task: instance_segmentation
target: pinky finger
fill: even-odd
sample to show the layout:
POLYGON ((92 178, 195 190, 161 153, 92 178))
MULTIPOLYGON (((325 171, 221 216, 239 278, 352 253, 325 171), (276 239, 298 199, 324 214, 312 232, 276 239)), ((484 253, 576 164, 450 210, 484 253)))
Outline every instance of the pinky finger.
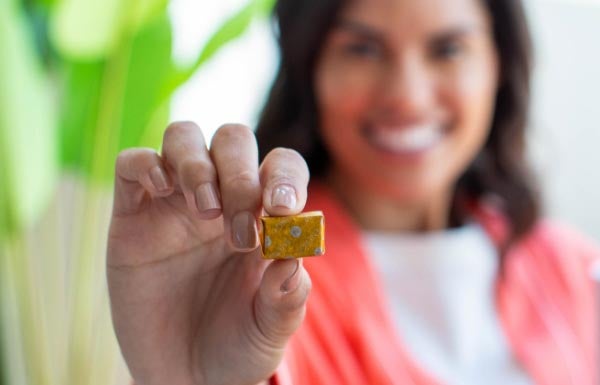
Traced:
POLYGON ((148 194, 153 198, 165 197, 173 193, 174 187, 172 182, 162 163, 160 156, 153 149, 137 148, 123 150, 117 158, 116 162, 115 177, 115 200, 114 207, 117 212, 125 213, 129 213, 137 210, 142 202, 145 195, 148 194))

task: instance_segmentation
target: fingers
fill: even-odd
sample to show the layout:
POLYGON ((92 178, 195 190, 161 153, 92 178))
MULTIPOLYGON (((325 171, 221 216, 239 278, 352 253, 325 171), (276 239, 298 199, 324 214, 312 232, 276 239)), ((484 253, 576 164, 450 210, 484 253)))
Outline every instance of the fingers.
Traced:
POLYGON ((270 345, 283 346, 300 325, 304 317, 306 301, 311 288, 311 283, 309 275, 303 267, 300 259, 294 260, 281 260, 272 262, 265 271, 255 302, 256 322, 262 336, 270 345))
POLYGON ((224 125, 215 133, 209 152, 200 128, 192 122, 175 122, 168 127, 164 135, 162 158, 152 150, 138 149, 124 151, 119 158, 117 166, 118 183, 121 191, 119 203, 125 208, 139 205, 142 200, 139 193, 135 194, 134 186, 156 197, 169 196, 177 187, 182 192, 189 210, 203 219, 213 219, 222 214, 230 245, 234 250, 243 252, 255 249, 258 245, 257 217, 261 214, 263 205, 266 212, 271 215, 292 215, 301 212, 306 202, 309 171, 303 158, 293 150, 278 148, 268 154, 259 170, 257 144, 253 132, 245 126, 233 124, 224 125))
POLYGON ((302 211, 306 202, 307 194, 307 188, 309 180, 309 171, 306 162, 299 153, 293 150, 281 148, 276 148, 266 156, 260 169, 260 177, 263 188, 263 206, 268 214, 277 216, 292 215, 296 214, 302 211))
POLYGON ((185 198, 189 209, 203 219, 213 219, 219 216, 222 212, 218 189, 217 173, 213 164, 200 128, 192 122, 177 122, 171 124, 165 132, 163 142, 163 158, 171 170, 177 183, 185 198))
POLYGON ((249 251, 255 249, 258 245, 257 217, 260 213, 261 203, 261 187, 258 172, 258 152, 255 137, 250 129, 242 125, 230 124, 222 126, 215 134, 211 144, 211 155, 219 176, 219 185, 223 207, 225 229, 229 236, 230 245, 237 251, 249 251))
POLYGON ((115 172, 116 176, 115 185, 115 193, 114 208, 116 215, 125 214, 137 211, 142 203, 144 197, 147 193, 155 197, 161 197, 170 195, 173 191, 173 185, 162 163, 161 159, 155 151, 150 149, 137 148, 122 151, 117 158, 115 172))

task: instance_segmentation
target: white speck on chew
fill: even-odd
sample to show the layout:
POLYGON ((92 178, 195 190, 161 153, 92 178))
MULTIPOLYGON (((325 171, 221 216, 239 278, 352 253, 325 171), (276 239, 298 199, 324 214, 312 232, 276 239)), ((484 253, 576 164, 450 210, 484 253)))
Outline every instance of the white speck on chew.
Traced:
POLYGON ((298 226, 293 226, 290 231, 292 237, 296 238, 300 237, 300 236, 302 232, 301 228, 298 226))
POLYGON ((270 247, 272 243, 271 240, 272 239, 268 236, 265 236, 265 247, 270 247))
POLYGON ((323 254, 323 252, 322 248, 318 247, 314 249, 314 255, 318 256, 323 254))

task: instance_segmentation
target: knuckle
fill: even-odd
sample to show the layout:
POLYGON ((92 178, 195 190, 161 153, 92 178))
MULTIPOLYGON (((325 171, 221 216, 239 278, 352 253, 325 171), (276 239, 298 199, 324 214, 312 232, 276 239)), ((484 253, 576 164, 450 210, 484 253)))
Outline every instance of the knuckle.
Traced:
POLYGON ((272 150, 266 157, 272 156, 272 160, 279 162, 289 168, 297 170, 300 172, 308 172, 308 167, 306 162, 302 155, 295 150, 286 148, 279 147, 272 150))
POLYGON ((115 165, 115 176, 120 176, 130 180, 135 179, 139 179, 141 173, 148 171, 152 167, 160 163, 157 153, 153 149, 147 148, 128 148, 119 152, 116 158, 115 165))
POLYGON ((188 159, 181 162, 178 172, 181 177, 184 181, 192 181, 196 179, 206 179, 208 175, 209 178, 214 176, 213 168, 209 161, 201 159, 188 159))
POLYGON ((289 172, 289 170, 277 168, 277 169, 272 170, 269 174, 267 178, 267 186, 274 186, 283 183, 290 183, 296 179, 296 175, 289 172))
POLYGON ((221 126, 216 132, 213 138, 213 142, 219 142, 223 141, 228 142, 232 141, 245 140, 245 141, 250 140, 254 141, 255 137, 252 131, 246 126, 242 124, 235 124, 226 124, 221 126))
POLYGON ((136 148, 128 148, 120 151, 117 156, 117 161, 119 161, 121 162, 127 159, 140 150, 136 148))
POLYGON ((122 168, 130 157, 132 153, 132 149, 124 149, 126 150, 121 150, 118 154, 115 161, 116 167, 118 169, 122 168))
POLYGON ((116 176, 121 174, 125 171, 128 166, 128 159, 130 156, 130 150, 122 150, 117 156, 115 162, 115 168, 114 168, 116 176))
POLYGON ((144 155, 149 151, 145 149, 137 148, 129 148, 120 151, 117 156, 115 163, 116 169, 123 169, 126 167, 130 167, 132 162, 133 164, 140 159, 144 155))
POLYGON ((285 324, 272 314, 265 310, 262 306, 257 306, 259 307, 255 310, 258 333, 251 335, 250 343, 256 347, 260 351, 267 349, 270 350, 275 350, 280 349, 281 339, 285 340, 288 336, 288 332, 285 324))
POLYGON ((277 158, 289 161, 298 162, 296 161, 304 162, 303 157, 295 150, 288 148, 281 147, 277 147, 270 152, 267 156, 271 156, 277 158))
POLYGON ((241 190, 252 190, 258 188, 259 184, 256 174, 253 172, 248 170, 244 170, 236 173, 230 176, 223 181, 223 185, 228 189, 241 190))
POLYGON ((288 181, 292 179, 303 182, 308 178, 309 172, 308 167, 305 160, 297 151, 286 148, 275 148, 268 154, 263 163, 266 167, 261 167, 262 178, 271 183, 276 183, 279 181, 288 181))
POLYGON ((178 122, 173 122, 168 125, 166 129, 163 137, 163 141, 166 142, 170 141, 178 137, 188 135, 193 133, 199 131, 199 127, 195 123, 191 121, 176 121, 178 122))

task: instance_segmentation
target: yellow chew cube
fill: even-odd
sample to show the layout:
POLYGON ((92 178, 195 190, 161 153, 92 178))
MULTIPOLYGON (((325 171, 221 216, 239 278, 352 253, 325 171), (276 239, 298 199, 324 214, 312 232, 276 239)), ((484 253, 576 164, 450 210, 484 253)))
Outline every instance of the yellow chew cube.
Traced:
POLYGON ((292 216, 282 217, 261 217, 262 226, 260 235, 263 257, 267 259, 284 259, 323 255, 325 251, 324 238, 324 217, 322 211, 315 211, 292 216))

